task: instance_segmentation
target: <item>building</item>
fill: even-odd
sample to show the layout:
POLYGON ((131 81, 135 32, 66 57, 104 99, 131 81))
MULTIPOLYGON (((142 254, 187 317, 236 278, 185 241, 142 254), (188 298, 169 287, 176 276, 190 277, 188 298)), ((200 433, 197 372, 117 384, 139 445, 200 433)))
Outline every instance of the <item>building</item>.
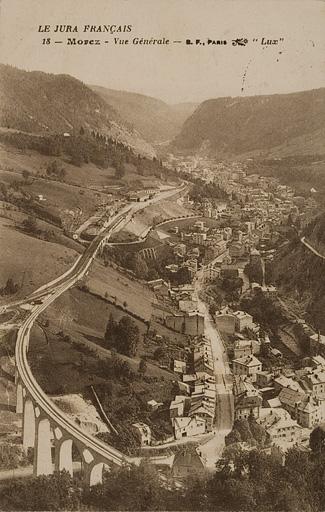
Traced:
POLYGON ((302 386, 297 381, 290 377, 281 374, 278 377, 274 378, 274 388, 279 392, 284 388, 288 388, 296 391, 303 392, 304 392, 304 390, 302 386))
POLYGON ((296 410, 297 406, 304 398, 306 396, 305 393, 289 388, 283 388, 279 394, 278 397, 282 407, 289 412, 292 417, 296 417, 296 410))
POLYGON ((150 446, 151 442, 151 432, 150 427, 146 424, 142 422, 138 422, 138 423, 131 424, 139 440, 141 448, 143 446, 150 446))
POLYGON ((259 371, 256 375, 256 385, 261 388, 267 387, 271 385, 273 381, 274 377, 274 376, 273 372, 263 371, 259 371))
POLYGON ((243 375, 251 377, 252 381, 256 382, 256 374, 262 370, 262 364, 253 354, 248 356, 239 358, 233 360, 232 364, 233 370, 234 375, 243 375))
POLYGON ((259 354, 260 352, 260 347, 261 345, 259 341, 255 340, 243 340, 239 339, 235 341, 234 348, 234 357, 235 359, 253 354, 259 354))
POLYGON ((188 437, 205 434, 206 430, 206 424, 205 420, 197 416, 192 417, 175 417, 172 421, 175 439, 180 439, 186 437, 188 437))
POLYGON ((315 355, 319 354, 325 357, 325 336, 320 334, 321 333, 317 333, 310 336, 310 343, 311 353, 315 355))
POLYGON ((187 365, 185 361, 175 360, 174 361, 173 370, 175 373, 179 373, 184 374, 186 373, 187 365))
POLYGON ((305 390, 310 391, 313 396, 317 398, 325 398, 325 369, 321 368, 317 369, 311 371, 300 379, 300 383, 305 390))
POLYGON ((203 475, 205 472, 205 468, 203 462, 200 457, 195 451, 195 453, 189 452, 181 452, 176 454, 174 460, 172 468, 172 474, 174 478, 182 480, 182 479, 186 479, 191 476, 203 475))
POLYGON ((266 408, 260 410, 260 417, 258 421, 266 430, 270 437, 271 443, 285 450, 300 442, 302 437, 303 429, 290 415, 287 411, 281 408, 266 408))
POLYGON ((215 404, 210 403, 204 399, 195 400, 192 404, 191 402, 191 407, 189 412, 189 416, 191 417, 195 416, 205 420, 206 426, 206 431, 211 432, 213 427, 213 423, 215 415, 215 404))
POLYGON ((178 332, 195 336, 204 335, 204 315, 196 312, 189 312, 191 313, 182 314, 168 315, 165 319, 165 323, 167 327, 178 332))
POLYGON ((308 428, 312 428, 325 421, 325 401, 307 395, 301 402, 296 404, 296 408, 295 415, 297 422, 303 427, 308 428))
POLYGON ((231 310, 227 307, 215 312, 215 322, 218 329, 223 332, 227 334, 231 335, 235 334, 236 322, 235 318, 231 310))
POLYGON ((173 418, 187 415, 189 411, 191 403, 191 401, 189 397, 182 395, 176 395, 174 400, 171 402, 169 410, 170 412, 170 418, 173 418))
POLYGON ((241 332, 245 329, 249 329, 254 330, 256 326, 255 325, 253 321, 253 317, 249 314, 243 311, 238 310, 233 313, 233 314, 235 318, 235 327, 237 332, 241 332))
POLYGON ((253 391, 246 391, 235 397, 235 420, 246 419, 253 415, 257 420, 260 415, 260 410, 262 406, 262 398, 259 394, 257 390, 253 391))

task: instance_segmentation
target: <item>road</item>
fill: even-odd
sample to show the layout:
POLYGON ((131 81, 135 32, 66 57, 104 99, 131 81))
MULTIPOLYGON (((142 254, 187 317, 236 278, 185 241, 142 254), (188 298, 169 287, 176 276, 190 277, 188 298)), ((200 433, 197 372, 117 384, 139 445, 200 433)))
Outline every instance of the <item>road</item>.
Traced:
POLYGON ((212 320, 207 306, 200 298, 200 292, 202 288, 203 278, 203 268, 197 274, 197 278, 195 282, 199 310, 205 317, 205 337, 210 340, 212 353, 214 362, 214 369, 217 387, 216 418, 214 432, 214 436, 208 441, 200 445, 199 449, 206 466, 209 469, 214 469, 216 461, 221 457, 225 444, 225 436, 231 431, 233 423, 233 412, 232 375, 230 369, 226 351, 220 334, 212 320))
POLYGON ((69 434, 71 438, 78 441, 81 445, 89 448, 102 460, 113 462, 117 465, 121 465, 127 460, 132 460, 114 448, 91 436, 79 427, 61 410, 49 399, 38 384, 29 366, 27 358, 29 343, 30 332, 34 323, 39 315, 59 296, 70 288, 86 274, 104 240, 127 224, 136 212, 154 203, 186 190, 183 184, 181 187, 159 193, 150 201, 146 203, 135 203, 124 207, 111 221, 109 226, 93 240, 71 268, 60 277, 43 286, 24 300, 21 304, 27 304, 32 302, 34 306, 27 315, 21 327, 18 332, 16 346, 16 366, 19 378, 33 400, 53 423, 69 434))
POLYGON ((324 260, 325 260, 325 256, 323 255, 318 251, 308 242, 307 242, 305 237, 302 237, 300 241, 306 247, 314 254, 320 258, 324 260))

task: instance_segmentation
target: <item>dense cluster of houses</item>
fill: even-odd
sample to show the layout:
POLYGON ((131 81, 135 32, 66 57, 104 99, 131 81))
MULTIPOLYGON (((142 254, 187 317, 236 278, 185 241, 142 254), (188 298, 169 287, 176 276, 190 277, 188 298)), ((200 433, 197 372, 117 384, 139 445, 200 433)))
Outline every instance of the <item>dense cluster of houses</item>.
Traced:
POLYGON ((195 344, 192 350, 190 364, 184 369, 179 382, 180 395, 177 395, 170 405, 170 418, 172 423, 175 439, 178 439, 203 434, 212 431, 215 416, 216 400, 216 386, 214 374, 214 366, 210 342, 202 336, 195 344), (187 373, 188 368, 193 372, 187 373))
MULTIPOLYGON (((235 199, 226 209, 223 213, 223 218, 231 221, 241 219, 243 214, 247 221, 252 221, 256 227, 261 226, 264 230, 264 224, 268 225, 268 230, 287 222, 289 218, 299 223, 303 228, 315 214, 316 203, 313 199, 295 195, 294 191, 288 186, 280 183, 278 179, 274 177, 248 173, 246 164, 239 162, 216 162, 213 158, 193 156, 186 158, 179 158, 172 154, 168 154, 165 164, 171 166, 181 172, 186 172, 195 178, 204 179, 207 183, 215 181, 224 191, 235 199)), ((219 215, 212 201, 202 200, 202 209, 205 216, 214 218, 219 215)))
POLYGON ((320 355, 305 358, 302 368, 296 370, 285 368, 269 371, 262 370, 262 365, 255 356, 248 356, 240 362, 245 366, 245 373, 233 363, 235 408, 235 419, 247 419, 252 414, 260 424, 264 426, 270 437, 272 443, 285 449, 295 444, 299 444, 308 439, 312 428, 325 421, 325 359, 320 355))

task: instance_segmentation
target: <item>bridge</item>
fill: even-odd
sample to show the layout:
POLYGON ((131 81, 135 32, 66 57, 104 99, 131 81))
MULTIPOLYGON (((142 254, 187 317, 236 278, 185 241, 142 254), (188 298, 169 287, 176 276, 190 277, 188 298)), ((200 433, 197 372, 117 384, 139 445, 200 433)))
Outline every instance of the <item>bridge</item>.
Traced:
MULTIPOLYGON (((16 375, 15 379, 17 392, 16 412, 22 415, 22 439, 23 447, 26 451, 30 448, 34 448, 34 459, 33 468, 34 476, 48 475, 56 471, 66 470, 73 476, 73 447, 79 452, 81 463, 81 469, 85 483, 91 486, 102 482, 103 467, 111 469, 127 464, 138 463, 139 459, 128 457, 118 450, 87 433, 75 423, 46 395, 37 382, 30 368, 27 357, 29 348, 31 328, 39 315, 63 293, 84 277, 98 252, 102 250, 112 233, 124 227, 130 220, 135 211, 149 205, 125 206, 111 221, 110 225, 94 239, 70 269, 59 277, 37 290, 24 300, 11 303, 8 307, 31 303, 33 307, 18 331, 15 351, 16 375), (51 459, 54 451, 54 461, 51 459)), ((157 196, 157 201, 184 190, 183 186, 162 193, 157 196)))

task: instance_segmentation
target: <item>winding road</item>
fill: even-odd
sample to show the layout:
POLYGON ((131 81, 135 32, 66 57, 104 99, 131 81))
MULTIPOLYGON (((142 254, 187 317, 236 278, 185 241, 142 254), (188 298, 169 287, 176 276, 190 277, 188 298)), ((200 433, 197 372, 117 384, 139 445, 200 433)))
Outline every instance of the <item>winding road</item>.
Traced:
POLYGON ((115 232, 121 229, 130 221, 132 216, 139 210, 177 194, 185 192, 187 188, 183 183, 180 187, 158 193, 154 198, 145 203, 133 203, 124 207, 111 221, 109 226, 93 240, 71 268, 61 276, 37 290, 25 299, 20 301, 12 302, 6 308, 22 305, 33 305, 17 334, 16 349, 16 369, 19 380, 35 404, 50 421, 52 426, 60 428, 82 447, 90 449, 101 461, 121 465, 126 461, 136 460, 127 457, 121 452, 92 436, 76 425, 63 411, 58 408, 39 386, 30 368, 27 358, 31 328, 39 315, 62 294, 83 278, 105 241, 115 232))

